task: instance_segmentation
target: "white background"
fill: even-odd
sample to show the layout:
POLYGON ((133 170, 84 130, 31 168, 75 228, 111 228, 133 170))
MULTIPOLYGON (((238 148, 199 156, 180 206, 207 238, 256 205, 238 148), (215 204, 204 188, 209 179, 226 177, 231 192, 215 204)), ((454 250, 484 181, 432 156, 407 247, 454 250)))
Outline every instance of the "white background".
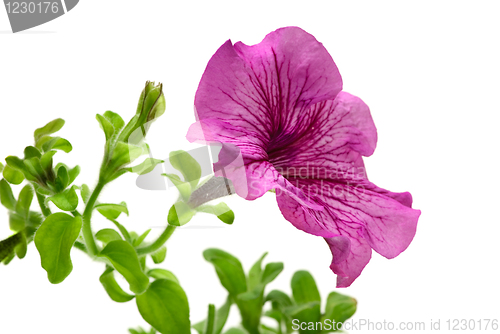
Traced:
MULTIPOLYGON (((355 318, 395 322, 440 320, 443 333, 446 319, 500 318, 498 189, 499 185, 498 137, 500 76, 499 9, 497 1, 465 2, 316 1, 311 4, 287 1, 201 2, 85 0, 63 17, 23 33, 12 35, 4 8, 0 8, 0 157, 22 154, 23 147, 32 144, 32 130, 60 116, 68 121, 61 134, 74 144, 71 154, 57 153, 56 160, 83 166, 77 183, 95 184, 103 148, 103 136, 94 115, 111 109, 128 119, 134 114, 138 97, 146 79, 163 82, 168 103, 166 114, 154 125, 148 138, 157 157, 165 158, 171 150, 194 148, 184 138, 189 125, 194 121, 193 101, 198 82, 211 55, 228 39, 249 44, 259 43, 266 34, 282 26, 297 25, 314 35, 330 51, 343 77, 345 90, 362 98, 370 107, 380 136, 374 156, 364 159, 372 182, 391 191, 411 191, 415 208, 422 210, 416 237, 408 249, 396 259, 388 260, 376 254, 353 286, 342 291, 358 299, 359 309, 355 318)), ((329 269, 331 254, 323 240, 298 231, 281 216, 272 193, 251 203, 235 197, 227 201, 238 215, 232 227, 179 230, 169 242, 168 259, 162 266, 176 272, 189 297, 193 323, 203 319, 208 303, 222 304, 225 294, 212 267, 202 259, 202 251, 209 247, 219 247, 239 256, 247 270, 264 251, 270 251, 268 261, 285 261, 285 271, 270 287, 289 291, 290 276, 298 269, 309 269, 315 276, 323 297, 335 288, 335 276, 329 269)), ((50 285, 40 264, 40 257, 32 243, 27 257, 0 268, 0 333, 126 333, 128 328, 144 324, 133 302, 118 305, 108 298, 97 279, 104 269, 77 250, 73 250, 74 271, 63 284, 50 285)), ((105 188, 101 202, 127 201, 132 215, 123 221, 129 228, 143 231, 151 227, 159 234, 176 192, 149 192, 138 189, 131 174, 105 188)), ((215 217, 198 215, 191 224, 197 226, 221 226, 215 217)), ((9 237, 7 211, 1 208, 0 239, 9 237)), ((111 227, 98 219, 93 228, 111 227)), ((236 324, 239 316, 233 316, 230 323, 236 324)))

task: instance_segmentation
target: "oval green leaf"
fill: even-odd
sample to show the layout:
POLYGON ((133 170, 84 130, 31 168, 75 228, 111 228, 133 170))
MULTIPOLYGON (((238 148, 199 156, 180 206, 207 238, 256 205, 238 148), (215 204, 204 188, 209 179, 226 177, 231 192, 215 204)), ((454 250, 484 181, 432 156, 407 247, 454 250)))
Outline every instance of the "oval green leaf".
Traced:
POLYGON ((189 306, 187 297, 180 285, 169 279, 161 279, 153 282, 145 293, 136 297, 137 305, 140 313, 147 322, 163 334, 191 334, 189 315, 189 306))
POLYGON ((142 270, 136 251, 128 242, 121 240, 115 240, 108 243, 106 247, 101 251, 100 256, 108 258, 116 270, 127 280, 130 285, 130 290, 137 294, 143 293, 147 288, 149 284, 149 280, 142 270))
POLYGON ((114 268, 109 268, 100 276, 100 281, 103 286, 111 299, 116 302, 120 303, 124 303, 132 300, 135 296, 129 294, 124 291, 120 286, 115 279, 114 274, 114 268))
POLYGON ((70 256, 70 252, 74 243, 78 237, 82 226, 82 221, 81 217, 73 217, 64 213, 56 213, 47 217, 36 233, 35 238, 35 244, 40 254, 42 266, 48 273, 48 278, 51 283, 56 284, 63 282, 66 277, 71 273, 73 267, 70 256))
POLYGON ((236 296, 247 291, 246 277, 241 264, 237 258, 226 252, 221 250, 212 248, 204 251, 203 255, 206 260, 214 265, 216 271, 221 283, 232 296, 236 296))

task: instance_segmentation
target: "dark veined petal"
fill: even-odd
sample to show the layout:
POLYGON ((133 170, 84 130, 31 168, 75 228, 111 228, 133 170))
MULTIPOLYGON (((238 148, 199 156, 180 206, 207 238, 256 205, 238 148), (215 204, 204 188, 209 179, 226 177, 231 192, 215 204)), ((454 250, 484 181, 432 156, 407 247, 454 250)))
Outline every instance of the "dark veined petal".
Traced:
POLYGON ((407 193, 398 194, 379 188, 365 179, 350 181, 344 183, 322 180, 295 178, 289 182, 298 188, 311 200, 323 206, 323 210, 319 211, 305 207, 292 198, 286 192, 277 192, 278 205, 285 218, 291 222, 294 226, 308 233, 320 236, 329 239, 334 238, 335 242, 329 242, 334 258, 332 269, 340 276, 350 277, 354 281, 369 260, 368 252, 364 250, 366 245, 387 258, 394 258, 407 248, 415 234, 420 211, 412 209, 407 193), (350 239, 348 244, 345 239, 339 239, 340 236, 350 239))
MULTIPOLYGON (((243 128, 254 133, 254 137, 266 144, 274 135, 300 121, 303 113, 310 105, 335 98, 342 88, 342 79, 335 64, 325 48, 311 35, 297 27, 287 27, 275 31, 266 36, 262 42, 253 46, 247 46, 240 42, 233 46, 229 40, 219 48, 208 64, 197 91, 195 101, 197 120, 216 119, 238 128, 243 128)), ((231 133, 221 132, 222 137, 231 133)))
POLYGON ((267 151, 271 163, 285 176, 297 176, 311 178, 332 178, 332 174, 348 170, 357 174, 364 173, 364 167, 361 156, 369 156, 374 152, 377 140, 377 132, 368 107, 361 99, 341 91, 333 101, 326 101, 313 105, 307 110, 301 123, 293 129, 286 129, 281 136, 274 139, 267 151))

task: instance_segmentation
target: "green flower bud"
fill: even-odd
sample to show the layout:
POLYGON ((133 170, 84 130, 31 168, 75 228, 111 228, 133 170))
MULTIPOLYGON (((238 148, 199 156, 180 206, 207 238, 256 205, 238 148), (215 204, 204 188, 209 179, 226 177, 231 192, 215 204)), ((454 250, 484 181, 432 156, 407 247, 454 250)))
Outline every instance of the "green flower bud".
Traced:
POLYGON ((143 137, 145 137, 149 129, 150 123, 165 113, 166 107, 166 101, 162 89, 162 85, 161 83, 155 86, 154 82, 150 82, 148 81, 140 96, 136 114, 127 125, 120 136, 119 140, 131 144, 138 144, 143 137), (140 136, 136 135, 131 135, 139 129, 140 129, 140 136))

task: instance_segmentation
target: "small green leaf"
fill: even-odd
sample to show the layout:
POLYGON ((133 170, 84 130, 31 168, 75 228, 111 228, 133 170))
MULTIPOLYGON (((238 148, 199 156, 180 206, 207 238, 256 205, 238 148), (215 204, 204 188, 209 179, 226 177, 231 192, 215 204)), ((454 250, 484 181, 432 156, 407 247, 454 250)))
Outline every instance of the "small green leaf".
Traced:
POLYGON ((203 253, 205 260, 213 264, 221 283, 224 287, 232 296, 236 296, 239 294, 247 291, 246 277, 241 264, 237 258, 228 253, 221 250, 212 248, 204 251, 203 253))
MULTIPOLYGON (((301 323, 315 323, 319 322, 321 318, 320 307, 320 303, 317 301, 311 302, 299 305, 290 306, 284 310, 288 317, 293 319, 297 319, 301 323)), ((318 331, 316 330, 303 329, 299 329, 299 333, 318 333, 318 331)))
POLYGON ((3 172, 4 166, 0 161, 0 173, 3 172))
POLYGON ((321 297, 314 279, 312 275, 307 271, 297 271, 292 278, 291 285, 292 289, 293 297, 295 301, 298 305, 316 301, 321 303, 321 297))
POLYGON ((56 184, 57 184, 59 189, 57 190, 61 191, 65 189, 69 186, 70 182, 68 181, 70 180, 68 171, 67 167, 59 164, 56 166, 55 170, 57 174, 56 180, 56 184))
POLYGON ((130 290, 137 294, 143 293, 147 288, 149 284, 149 279, 143 272, 136 251, 128 242, 121 240, 115 240, 108 243, 106 247, 101 251, 100 255, 109 259, 116 270, 122 275, 123 275, 130 285, 130 290))
POLYGON ((127 206, 125 202, 121 202, 120 204, 99 204, 95 206, 95 209, 105 217, 109 219, 113 220, 117 219, 120 215, 121 213, 125 213, 128 217, 129 213, 127 206))
POLYGON ((15 211, 26 220, 28 219, 29 211, 34 195, 34 191, 31 185, 26 185, 20 192, 16 206, 16 210, 15 211))
POLYGON ((177 170, 182 173, 185 182, 189 182, 191 184, 191 188, 195 189, 201 177, 201 168, 198 162, 188 153, 184 151, 180 150, 176 151, 170 152, 169 156, 169 160, 172 166, 177 170))
POLYGON ((186 295, 180 285, 171 280, 165 279, 160 279, 152 283, 146 292, 136 297, 137 305, 141 315, 149 324, 163 334, 190 334, 189 305, 186 295))
POLYGON ((27 146, 24 151, 24 152, 25 159, 28 159, 36 157, 37 158, 41 158, 41 152, 36 148, 32 146, 27 146))
POLYGON ((164 246, 159 249, 159 250, 152 254, 151 253, 151 257, 154 263, 157 264, 161 264, 165 260, 167 252, 167 248, 164 246))
POLYGON ((83 200, 86 205, 91 196, 91 192, 89 187, 85 184, 83 184, 81 188, 81 195, 83 200))
POLYGON ((0 200, 1 204, 9 210, 14 211, 17 203, 16 199, 15 199, 11 188, 9 184, 6 180, 2 179, 1 181, 0 179, 0 200))
POLYGON ((103 116, 113 125, 114 131, 114 135, 118 134, 123 128, 125 125, 125 123, 121 116, 111 111, 106 111, 103 116))
POLYGON ((262 275, 262 282, 265 286, 266 285, 270 283, 283 271, 284 267, 283 263, 268 263, 266 266, 264 271, 262 275))
POLYGON ((138 174, 139 175, 143 175, 149 173, 154 170, 157 165, 165 162, 162 160, 151 158, 146 158, 145 161, 138 165, 133 167, 127 168, 126 169, 127 171, 138 174))
POLYGON ((112 229, 102 229, 96 233, 96 239, 106 244, 112 241, 118 240, 122 240, 122 239, 119 233, 112 229))
POLYGON ((59 173, 59 172, 62 168, 66 170, 68 175, 67 183, 66 187, 73 183, 80 173, 81 169, 78 165, 73 168, 70 168, 66 165, 62 163, 59 163, 55 168, 56 172, 59 173))
POLYGON ((23 259, 26 256, 27 252, 27 242, 26 237, 24 233, 20 233, 21 239, 20 243, 15 247, 15 252, 19 259, 23 259))
POLYGON ((114 268, 109 268, 100 276, 100 281, 103 286, 111 299, 116 302, 120 303, 124 303, 131 300, 135 297, 127 293, 122 289, 115 279, 114 274, 114 268))
POLYGON ((59 118, 52 121, 48 123, 44 126, 35 130, 34 134, 35 140, 35 142, 39 140, 40 140, 41 137, 52 134, 59 131, 63 126, 64 126, 65 122, 64 120, 59 118))
POLYGON ((108 218, 119 230, 122 235, 125 239, 125 240, 131 244, 133 243, 131 236, 127 229, 122 225, 120 223, 113 219, 110 219, 108 218))
POLYGON ((344 323, 348 319, 352 317, 355 313, 357 308, 357 303, 356 299, 334 292, 333 292, 328 295, 324 318, 327 319, 333 320, 337 323, 344 323))
POLYGON ((40 161, 42 168, 47 174, 50 173, 53 166, 53 157, 56 153, 56 151, 52 150, 45 153, 44 154, 41 158, 40 161))
POLYGON ((81 217, 73 217, 64 213, 54 213, 46 218, 36 233, 35 238, 35 244, 41 256, 42 267, 47 271, 49 281, 54 284, 61 283, 71 272, 73 268, 70 256, 70 252, 75 242, 79 235, 82 225, 82 221, 81 217))
POLYGON ((184 200, 186 201, 190 198, 192 190, 191 188, 191 184, 188 182, 183 182, 178 175, 172 174, 162 174, 162 175, 167 177, 175 186, 178 190, 184 200))
POLYGON ((207 213, 215 215, 223 222, 230 225, 234 222, 234 220, 235 216, 233 211, 223 202, 222 202, 215 205, 203 205, 199 207, 196 208, 196 211, 201 212, 207 213))
POLYGON ((141 245, 147 236, 151 231, 151 229, 149 229, 140 236, 135 240, 134 239, 133 246, 136 247, 137 247, 141 245))
POLYGON ((40 159, 36 158, 30 158, 32 159, 28 159, 24 160, 24 164, 28 172, 35 177, 40 180, 45 178, 45 172, 41 165, 40 159))
POLYGON ((151 277, 155 279, 168 279, 172 280, 177 283, 180 284, 180 283, 176 276, 170 271, 163 269, 150 269, 147 274, 151 277))
POLYGON ((3 172, 3 176, 9 183, 17 185, 21 184, 24 180, 25 178, 23 174, 19 171, 10 167, 11 166, 7 165, 4 168, 3 172))
POLYGON ((71 187, 65 191, 48 198, 47 199, 46 201, 51 201, 60 209, 64 211, 75 211, 78 205, 78 197, 75 190, 75 187, 71 187))
POLYGON ((26 224, 26 217, 17 213, 13 212, 9 212, 9 226, 12 231, 17 232, 18 232, 24 229, 26 224))
POLYGON ((96 117, 102 130, 104 131, 105 135, 106 141, 109 141, 111 139, 115 132, 115 129, 111 122, 103 116, 99 114, 97 114, 96 117))
POLYGON ((176 202, 170 209, 168 215, 168 224, 176 226, 182 226, 188 223, 192 219, 196 212, 191 209, 185 202, 176 202))
POLYGON ((70 142, 67 140, 63 138, 59 137, 55 137, 44 143, 42 147, 45 152, 52 150, 59 150, 63 151, 67 153, 71 152, 73 148, 70 142))
POLYGON ((251 291, 261 283, 262 273, 262 263, 264 259, 267 255, 268 254, 267 252, 263 254, 263 255, 252 267, 249 272, 248 277, 248 290, 251 291))
POLYGON ((110 168, 114 170, 122 166, 127 165, 135 160, 144 153, 142 147, 127 144, 123 142, 118 142, 113 152, 111 162, 110 168))

